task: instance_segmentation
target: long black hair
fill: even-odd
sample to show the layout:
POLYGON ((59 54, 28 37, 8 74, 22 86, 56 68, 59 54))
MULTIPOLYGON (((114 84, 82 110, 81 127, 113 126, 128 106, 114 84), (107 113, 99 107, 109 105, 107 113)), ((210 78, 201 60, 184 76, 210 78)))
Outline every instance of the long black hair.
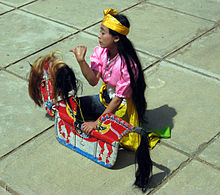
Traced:
MULTIPOLYGON (((130 76, 130 80, 132 91, 132 98, 136 108, 138 115, 138 117, 141 123, 146 122, 146 119, 144 119, 144 114, 147 107, 146 100, 144 94, 146 87, 144 76, 141 65, 135 50, 130 40, 124 35, 118 33, 110 29, 109 28, 109 33, 113 36, 118 36, 119 40, 117 43, 117 49, 120 56, 125 62, 130 76), (138 69, 134 71, 138 71, 138 77, 136 80, 132 70, 133 66, 134 68, 136 63, 138 69)), ((136 177, 134 184, 135 185, 141 188, 143 192, 146 192, 152 170, 152 161, 150 157, 149 148, 149 143, 147 135, 145 131, 146 130, 142 130, 138 133, 141 134, 141 142, 135 154, 135 158, 138 164, 138 168, 135 175, 136 177)), ((123 25, 129 28, 130 24, 126 16, 122 15, 114 15, 115 18, 123 25)))
MULTIPOLYGON (((132 43, 131 42, 126 36, 119 33, 110 29, 109 28, 109 33, 113 36, 117 36, 119 37, 119 41, 117 43, 117 49, 120 56, 125 62, 130 76, 130 80, 132 91, 132 98, 137 111, 139 120, 142 123, 147 121, 144 118, 144 113, 147 107, 146 99, 145 98, 144 94, 146 87, 146 85, 143 72, 142 71, 142 67, 132 43), (137 66, 137 70, 134 71, 138 71, 138 77, 136 81, 131 67, 135 67, 135 63, 137 66)), ((114 15, 115 18, 123 25, 129 28, 130 24, 126 16, 125 16, 121 14, 119 15, 114 15)))
POLYGON ((69 93, 72 89, 74 92, 74 96, 76 95, 80 86, 80 82, 76 79, 75 74, 71 68, 69 66, 65 65, 63 67, 59 68, 55 74, 54 92, 55 97, 57 98, 57 95, 60 95, 66 104, 67 102, 71 108, 71 105, 69 99, 69 93))

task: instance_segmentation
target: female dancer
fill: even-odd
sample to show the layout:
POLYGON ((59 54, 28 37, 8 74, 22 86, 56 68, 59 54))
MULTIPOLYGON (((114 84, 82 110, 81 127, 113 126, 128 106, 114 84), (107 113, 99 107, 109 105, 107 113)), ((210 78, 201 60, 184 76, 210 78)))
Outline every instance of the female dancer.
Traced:
MULTIPOLYGON (((91 86, 96 86, 100 78, 104 81, 100 91, 99 95, 81 97, 80 101, 82 112, 85 118, 95 120, 83 123, 83 131, 88 134, 95 128, 99 117, 100 116, 105 113, 113 113, 125 120, 134 126, 139 126, 139 122, 144 122, 144 113, 146 109, 146 102, 144 94, 146 86, 140 62, 132 44, 126 35, 129 33, 130 24, 126 16, 117 13, 115 9, 108 9, 104 11, 104 18, 101 25, 100 32, 98 37, 100 46, 96 47, 94 52, 91 57, 91 66, 89 66, 85 60, 85 56, 87 48, 84 46, 79 46, 70 51, 74 53, 83 74, 91 86)), ((135 151, 138 147, 140 143, 140 136, 136 133, 131 133, 127 136, 123 137, 121 144, 125 147, 135 151)))

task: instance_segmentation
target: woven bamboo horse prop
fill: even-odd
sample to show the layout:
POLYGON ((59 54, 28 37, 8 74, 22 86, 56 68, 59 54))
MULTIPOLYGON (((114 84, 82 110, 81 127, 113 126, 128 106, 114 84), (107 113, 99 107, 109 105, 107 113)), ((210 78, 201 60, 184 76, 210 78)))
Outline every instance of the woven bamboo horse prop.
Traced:
POLYGON ((152 162, 149 154, 147 133, 142 128, 134 127, 120 118, 112 114, 105 114, 100 117, 97 128, 93 130, 90 136, 87 136, 81 129, 81 124, 84 122, 77 120, 77 109, 78 105, 77 98, 78 83, 74 73, 65 63, 56 57, 55 52, 52 53, 37 59, 31 67, 29 78, 29 94, 33 101, 39 106, 42 106, 45 102, 45 109, 51 116, 55 116, 55 126, 56 138, 60 143, 92 160, 101 165, 107 167, 112 167, 116 160, 120 141, 122 137, 132 132, 140 133, 141 137, 141 143, 135 154, 138 165, 138 168, 135 175, 136 177, 134 184, 142 189, 142 191, 146 191, 146 189, 152 169, 152 162))

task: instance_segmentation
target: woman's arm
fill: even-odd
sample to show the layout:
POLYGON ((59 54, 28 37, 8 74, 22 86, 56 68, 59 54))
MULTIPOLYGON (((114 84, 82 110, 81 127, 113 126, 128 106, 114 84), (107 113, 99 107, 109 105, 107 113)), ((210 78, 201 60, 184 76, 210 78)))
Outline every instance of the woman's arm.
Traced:
POLYGON ((78 46, 74 49, 69 51, 74 53, 77 60, 80 66, 82 73, 86 79, 89 83, 89 84, 93 86, 97 85, 98 82, 100 77, 101 73, 97 72, 98 71, 93 71, 89 66, 85 60, 85 56, 87 49, 85 46, 78 46))
MULTIPOLYGON (((111 101, 108 106, 102 114, 109 113, 110 113, 114 114, 117 110, 121 103, 123 99, 116 96, 111 100, 111 101)), ((88 122, 84 123, 83 126, 83 131, 88 135, 90 134, 93 129, 95 129, 98 121, 98 118, 96 121, 88 122)))
POLYGON ((108 106, 103 113, 103 114, 107 113, 111 113, 114 114, 117 110, 123 100, 123 98, 118 98, 120 97, 115 96, 111 101, 108 106))

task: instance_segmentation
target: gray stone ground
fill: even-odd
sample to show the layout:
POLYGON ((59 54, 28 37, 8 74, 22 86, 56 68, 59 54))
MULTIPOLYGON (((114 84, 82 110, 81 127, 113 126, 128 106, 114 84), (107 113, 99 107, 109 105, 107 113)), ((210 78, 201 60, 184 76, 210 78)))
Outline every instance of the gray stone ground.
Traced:
POLYGON ((33 63, 36 58, 58 48, 63 52, 63 58, 74 70, 84 85, 83 95, 97 93, 101 83, 95 88, 90 87, 85 81, 73 56, 69 51, 79 44, 88 46, 87 61, 97 43, 97 36, 103 16, 102 11, 107 8, 116 8, 130 19, 131 25, 130 39, 134 44, 142 63, 148 86, 146 93, 148 104, 149 128, 158 128, 168 125, 172 128, 172 139, 163 140, 150 152, 154 162, 153 175, 147 194, 220 194, 220 79, 220 0, 129 0, 118 1, 80 0, 0 0, 0 51, 1 55, 0 64, 0 194, 143 194, 139 190, 133 187, 135 169, 134 154, 128 151, 119 150, 118 159, 114 167, 110 169, 104 168, 58 143, 55 138, 53 122, 46 118, 44 108, 37 108, 28 96, 27 85, 27 79, 30 68, 28 62, 33 63))

